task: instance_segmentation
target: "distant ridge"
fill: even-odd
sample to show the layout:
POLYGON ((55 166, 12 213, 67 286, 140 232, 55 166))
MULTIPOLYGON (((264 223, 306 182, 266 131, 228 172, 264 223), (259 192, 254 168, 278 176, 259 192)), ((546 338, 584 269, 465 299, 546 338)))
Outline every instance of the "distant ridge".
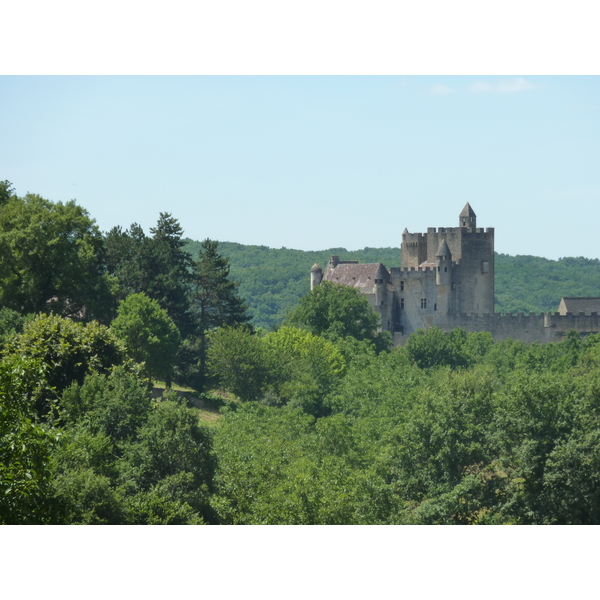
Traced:
MULTIPOLYGON (((341 260, 357 260, 361 263, 382 262, 388 269, 400 265, 400 248, 366 248, 349 252, 344 248, 334 248, 317 251, 309 251, 225 242, 219 242, 219 252, 230 260, 232 277, 240 283, 240 295, 245 298, 250 308, 255 326, 271 329, 280 325, 286 314, 310 290, 310 269, 317 261, 324 266, 332 255, 338 255, 341 260)), ((502 313, 519 312, 555 312, 562 296, 600 297, 600 260, 594 259, 567 257, 555 260, 531 256, 513 256, 495 253, 495 310, 502 313)), ((186 249, 196 257, 200 247, 200 242, 186 239, 186 249)))

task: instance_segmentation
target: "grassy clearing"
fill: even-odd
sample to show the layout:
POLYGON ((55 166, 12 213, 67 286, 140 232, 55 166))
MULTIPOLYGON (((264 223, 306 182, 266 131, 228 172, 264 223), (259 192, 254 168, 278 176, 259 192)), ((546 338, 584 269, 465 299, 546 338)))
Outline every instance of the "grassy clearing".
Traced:
MULTIPOLYGON (((220 409, 225 406, 239 403, 238 399, 220 390, 211 390, 205 393, 199 393, 192 389, 174 384, 171 389, 178 394, 181 398, 186 400, 188 407, 197 412, 200 425, 212 427, 217 426, 221 418, 220 409)), ((165 389, 165 383, 160 381, 154 383, 154 394, 159 397, 165 389)))
MULTIPOLYGON (((194 394, 197 392, 192 388, 181 386, 177 384, 173 383, 171 387, 172 391, 183 392, 188 392, 194 394)), ((153 381, 153 388, 166 389, 166 384, 162 381, 153 381)))

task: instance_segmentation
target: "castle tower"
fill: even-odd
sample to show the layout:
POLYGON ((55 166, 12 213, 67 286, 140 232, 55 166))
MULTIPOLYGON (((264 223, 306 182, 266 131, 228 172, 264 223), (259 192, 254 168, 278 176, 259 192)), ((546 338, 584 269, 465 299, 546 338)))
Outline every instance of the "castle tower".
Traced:
POLYGON ((441 317, 448 314, 451 305, 450 298, 452 287, 452 254, 445 239, 443 239, 436 253, 436 274, 437 302, 435 307, 437 315, 441 317))
POLYGON ((323 277, 323 271, 319 263, 315 263, 311 269, 311 288, 310 286, 311 291, 317 286, 321 284, 323 277))
POLYGON ((401 257, 401 267, 404 268, 418 267, 423 262, 427 261, 427 236, 421 233, 410 234, 406 227, 402 234, 401 257))
POLYGON ((476 226, 476 215, 468 202, 467 202, 465 206, 459 216, 459 227, 464 228, 464 227, 469 228, 475 230, 476 226))
POLYGON ((452 255, 445 239, 443 239, 436 253, 436 284, 439 286, 443 285, 446 286, 451 285, 452 271, 451 267, 452 255))

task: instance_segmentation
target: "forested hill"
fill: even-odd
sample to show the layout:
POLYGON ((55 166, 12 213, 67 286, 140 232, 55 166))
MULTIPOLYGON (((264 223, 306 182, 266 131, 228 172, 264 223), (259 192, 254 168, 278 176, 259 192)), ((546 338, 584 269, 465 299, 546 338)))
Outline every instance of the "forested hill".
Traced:
MULTIPOLYGON (((287 313, 310 289, 310 269, 314 263, 320 262, 324 269, 331 255, 339 255, 341 260, 358 260, 362 263, 381 262, 389 268, 400 265, 400 248, 367 248, 350 252, 343 248, 335 248, 319 251, 306 251, 283 248, 278 249, 227 242, 219 242, 219 252, 230 260, 232 277, 240 283, 239 294, 247 300, 255 325, 270 329, 280 324, 287 313)), ((556 311, 562 296, 600 297, 600 263, 599 259, 573 258, 562 258, 556 261, 534 256, 512 256, 497 253, 495 265, 496 312, 539 312, 556 311)), ((187 239, 186 249, 196 257, 201 243, 187 239)))
MULTIPOLYGON (((226 242, 219 242, 218 250, 222 256, 229 258, 231 266, 230 276, 240 283, 239 293, 246 301, 253 316, 253 323, 257 326, 270 329, 281 324, 288 310, 296 306, 300 298, 310 291, 310 269, 318 261, 324 268, 332 255, 339 255, 341 260, 357 260, 361 262, 381 262, 387 266, 399 265, 400 256, 398 248, 368 248, 350 252, 343 248, 335 248, 319 251, 306 251, 283 248, 276 249, 265 246, 255 246, 226 242)), ((196 258, 200 246, 199 242, 187 240, 186 250, 196 258)))

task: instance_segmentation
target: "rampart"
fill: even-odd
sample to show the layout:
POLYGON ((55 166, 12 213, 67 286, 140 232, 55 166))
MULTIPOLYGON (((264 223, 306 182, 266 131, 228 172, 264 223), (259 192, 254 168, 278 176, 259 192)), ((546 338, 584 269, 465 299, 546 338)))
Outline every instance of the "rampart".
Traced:
MULTIPOLYGON (((543 343, 560 342, 569 331, 575 330, 583 337, 589 334, 600 332, 600 317, 597 313, 585 314, 581 312, 577 314, 569 313, 562 315, 557 313, 526 314, 522 313, 503 315, 496 313, 486 313, 482 314, 464 313, 457 315, 447 315, 434 324, 441 329, 448 332, 456 328, 460 328, 468 332, 478 332, 487 331, 491 333, 494 340, 514 339, 529 343, 534 342, 543 343)), ((394 345, 404 345, 409 336, 394 333, 394 345)))
POLYGON ((427 229, 427 234, 407 234, 410 236, 419 236, 426 235, 430 233, 444 233, 455 234, 460 232, 470 234, 485 234, 494 233, 495 227, 481 228, 476 228, 473 232, 473 228, 447 227, 440 227, 438 228, 432 227, 427 229))

